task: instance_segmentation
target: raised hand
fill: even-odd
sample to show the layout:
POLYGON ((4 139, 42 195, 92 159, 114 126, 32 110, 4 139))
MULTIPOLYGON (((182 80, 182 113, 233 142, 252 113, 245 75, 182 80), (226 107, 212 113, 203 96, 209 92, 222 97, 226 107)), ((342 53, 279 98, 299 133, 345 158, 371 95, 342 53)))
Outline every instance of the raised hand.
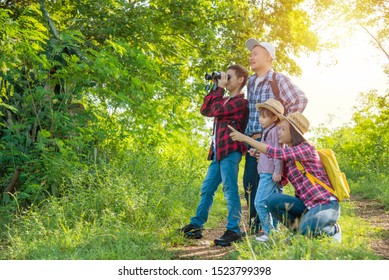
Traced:
POLYGON ((248 136, 241 133, 234 128, 229 125, 228 126, 228 127, 232 132, 229 134, 233 141, 245 142, 257 150, 257 153, 266 153, 266 144, 259 142, 252 138, 248 136))
POLYGON ((228 127, 232 132, 229 134, 232 139, 232 140, 241 142, 245 142, 247 140, 247 136, 239 132, 231 126, 229 124, 228 127))

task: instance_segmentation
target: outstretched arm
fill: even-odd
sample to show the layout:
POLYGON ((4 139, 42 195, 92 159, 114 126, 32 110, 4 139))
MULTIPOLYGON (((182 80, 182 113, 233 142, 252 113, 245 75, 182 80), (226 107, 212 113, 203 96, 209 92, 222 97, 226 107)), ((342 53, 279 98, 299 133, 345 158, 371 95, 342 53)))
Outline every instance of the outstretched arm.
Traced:
POLYGON ((266 154, 267 145, 263 143, 259 142, 252 138, 239 132, 235 129, 229 125, 228 126, 231 131, 230 136, 234 141, 244 142, 248 144, 252 147, 256 149, 262 153, 266 154))

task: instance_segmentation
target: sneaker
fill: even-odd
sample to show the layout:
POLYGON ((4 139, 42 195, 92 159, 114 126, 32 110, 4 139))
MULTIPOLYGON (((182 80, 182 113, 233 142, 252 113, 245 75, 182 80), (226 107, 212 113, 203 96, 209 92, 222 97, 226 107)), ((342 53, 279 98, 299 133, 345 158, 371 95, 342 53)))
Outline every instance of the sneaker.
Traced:
POLYGON ((224 234, 219 238, 215 239, 214 242, 216 245, 223 246, 230 246, 232 242, 237 242, 242 240, 242 238, 241 234, 238 234, 233 231, 229 230, 226 230, 224 234))
POLYGON ((331 237, 334 239, 340 243, 341 243, 342 235, 342 233, 340 225, 337 223, 333 226, 335 226, 335 234, 331 237))
POLYGON ((181 228, 177 231, 182 234, 184 234, 184 237, 189 238, 197 239, 201 239, 203 237, 202 233, 203 227, 199 227, 192 224, 189 224, 181 228))
POLYGON ((261 231, 257 232, 256 236, 257 234, 257 237, 259 237, 265 234, 265 231, 263 230, 259 230, 261 231))
POLYGON ((263 234, 255 239, 256 240, 260 242, 267 242, 269 240, 269 236, 265 233, 263 234))

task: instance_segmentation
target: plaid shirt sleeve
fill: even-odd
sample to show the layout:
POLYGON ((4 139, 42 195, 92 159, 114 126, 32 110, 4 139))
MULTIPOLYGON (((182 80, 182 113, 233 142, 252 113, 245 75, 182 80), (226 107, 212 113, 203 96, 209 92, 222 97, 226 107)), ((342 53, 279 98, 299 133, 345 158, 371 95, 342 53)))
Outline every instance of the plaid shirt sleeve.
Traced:
POLYGON ((209 117, 213 117, 212 110, 212 104, 214 99, 218 96, 219 96, 223 97, 224 91, 225 90, 219 87, 215 90, 212 90, 209 94, 204 97, 204 99, 200 112, 203 116, 209 117))
POLYGON ((283 148, 276 148, 269 145, 267 147, 267 154, 268 156, 276 159, 280 159, 284 161, 304 161, 313 157, 312 149, 309 147, 311 147, 308 143, 304 143, 293 147, 283 148))
POLYGON ((287 115, 291 113, 296 111, 303 112, 307 105, 308 100, 305 94, 302 90, 292 83, 291 79, 284 75, 280 75, 278 72, 277 77, 277 81, 279 80, 278 84, 279 86, 281 99, 283 99, 285 106, 285 114, 287 115))
POLYGON ((226 117, 235 115, 243 110, 247 107, 247 104, 239 99, 238 98, 235 102, 234 98, 223 98, 224 92, 225 92, 223 88, 218 87, 215 91, 212 91, 205 97, 204 102, 201 108, 201 114, 208 117, 226 117))
POLYGON ((242 93, 231 98, 223 98, 224 93, 224 89, 218 87, 216 90, 212 90, 204 99, 204 101, 200 111, 202 115, 215 118, 214 123, 215 144, 213 140, 208 155, 208 160, 212 160, 214 153, 214 148, 216 148, 216 160, 220 161, 232 152, 237 151, 241 152, 243 154, 247 151, 247 147, 243 142, 233 141, 229 135, 228 124, 234 127, 239 131, 244 131, 247 122, 248 114, 247 100, 244 99, 244 95, 242 93))

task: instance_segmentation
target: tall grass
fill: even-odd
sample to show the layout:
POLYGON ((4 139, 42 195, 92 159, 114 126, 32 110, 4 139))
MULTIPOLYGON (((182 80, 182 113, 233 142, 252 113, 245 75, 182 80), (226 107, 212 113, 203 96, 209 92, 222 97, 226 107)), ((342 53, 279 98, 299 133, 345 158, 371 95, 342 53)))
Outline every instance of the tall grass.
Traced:
POLYGON ((52 197, 41 203, 25 209, 20 209, 11 217, 6 207, 1 208, 1 223, 2 259, 165 259, 174 257, 165 248, 173 231, 187 221, 195 208, 204 171, 205 161, 197 161, 189 159, 178 160, 161 155, 130 152, 122 157, 128 161, 120 161, 81 168, 64 181, 66 192, 60 197, 52 197))
POLYGON ((349 179, 350 185, 351 183, 352 188, 351 190, 352 194, 356 194, 360 195, 365 198, 370 199, 378 200, 386 209, 389 209, 389 179, 388 174, 373 174, 373 173, 366 176, 360 177, 356 180, 349 179))
MULTIPOLYGON (((116 160, 106 163, 87 165, 75 170, 63 183, 61 189, 66 190, 61 196, 52 196, 38 204, 34 204, 27 208, 17 207, 17 196, 8 198, 14 200, 14 209, 10 209, 12 204, 0 208, 0 217, 1 259, 177 259, 177 251, 170 249, 174 246, 183 245, 188 242, 176 233, 176 229, 187 223, 194 212, 198 203, 200 186, 206 172, 207 162, 161 154, 151 154, 128 152, 116 160)), ((290 232, 284 228, 272 236, 272 241, 265 243, 258 243, 251 237, 246 238, 244 242, 234 245, 236 250, 225 258, 234 259, 302 260, 307 259, 379 259, 369 247, 371 240, 380 237, 382 229, 372 227, 355 214, 355 205, 351 202, 343 202, 340 223, 343 230, 343 240, 340 244, 328 237, 312 239, 301 236, 290 237, 290 232)), ((219 189, 207 227, 213 228, 226 218, 226 210, 223 194, 219 189)), ((352 190, 367 190, 363 181, 350 182, 352 190)), ((380 189, 384 189, 378 182, 374 185, 380 189)), ((373 187, 372 181, 365 181, 373 187)))

